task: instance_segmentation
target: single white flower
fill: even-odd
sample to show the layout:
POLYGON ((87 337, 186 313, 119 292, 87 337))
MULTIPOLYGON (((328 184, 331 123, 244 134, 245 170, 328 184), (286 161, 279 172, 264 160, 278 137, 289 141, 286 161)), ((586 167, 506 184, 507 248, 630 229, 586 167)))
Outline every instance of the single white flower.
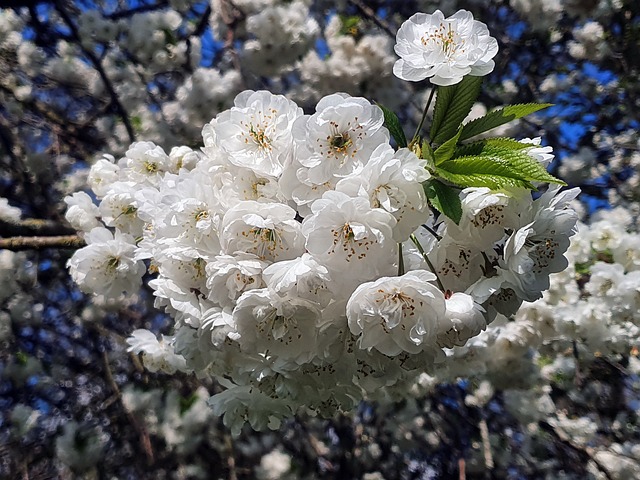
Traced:
POLYGON ((224 307, 228 306, 232 307, 236 299, 244 292, 252 289, 263 288, 264 284, 261 274, 267 264, 254 255, 240 251, 230 255, 222 255, 216 256, 214 261, 207 264, 206 269, 207 277, 206 284, 209 291, 209 299, 224 307))
POLYGON ((126 179, 136 183, 157 186, 165 173, 171 171, 172 161, 162 148, 156 145, 152 142, 144 141, 132 143, 124 158, 118 162, 126 179))
POLYGON ((327 268, 321 265, 308 253, 304 253, 303 255, 292 260, 280 261, 268 266, 263 273, 263 278, 268 288, 283 298, 292 297, 303 298, 314 302, 323 307, 328 305, 333 296, 328 287, 331 281, 327 268))
POLYGON ((445 315, 441 320, 438 326, 437 340, 439 346, 450 348, 464 345, 468 339, 477 335, 486 328, 486 321, 483 315, 484 309, 477 303, 475 303, 472 296, 461 292, 457 292, 446 299, 446 311, 445 315))
POLYGON ((160 341, 152 331, 144 329, 137 329, 132 332, 131 336, 125 340, 129 345, 128 351, 137 354, 142 353, 143 362, 146 368, 153 372, 159 371, 171 374, 177 371, 186 371, 187 369, 184 357, 175 353, 173 346, 173 337, 162 335, 160 341))
POLYGON ((83 291, 109 297, 116 297, 124 292, 133 293, 140 289, 142 275, 147 271, 143 262, 134 260, 135 244, 133 237, 116 230, 115 237, 108 229, 101 227, 95 227, 86 236, 87 246, 76 251, 67 263, 71 276, 83 291))
POLYGON ((432 282, 437 278, 433 273, 423 270, 416 270, 399 277, 383 277, 373 282, 362 283, 350 297, 346 309, 349 327, 353 335, 359 336, 358 345, 361 349, 375 348, 385 355, 394 356, 404 351, 415 354, 435 343, 438 326, 445 314, 445 302, 444 295, 432 282))
POLYGON ((278 177, 291 160, 293 143, 291 133, 292 123, 304 113, 295 103, 280 95, 275 95, 267 91, 252 91, 248 90, 239 94, 234 101, 234 107, 219 114, 213 127, 219 145, 228 155, 228 161, 237 166, 251 169, 261 176, 278 177))
POLYGON ((490 36, 486 25, 473 19, 473 15, 464 9, 445 19, 441 10, 436 10, 433 14, 417 13, 403 23, 397 33, 395 51, 401 57, 394 65, 393 72, 400 79, 410 81, 419 81, 429 78, 434 85, 446 86, 459 83, 465 75, 483 76, 494 70, 493 57, 497 54, 498 46, 496 39, 490 36))
POLYGON ((316 350, 317 324, 320 317, 320 311, 313 303, 303 299, 282 299, 265 288, 246 291, 239 297, 233 315, 239 336, 238 341, 243 351, 261 353, 265 355, 274 355, 294 369, 299 365, 310 361, 315 355, 316 350))
POLYGON ((325 97, 318 103, 315 114, 298 118, 293 127, 293 134, 296 144, 296 159, 300 164, 308 169, 308 182, 314 185, 321 185, 327 182, 334 182, 340 178, 360 170, 369 159, 373 151, 381 144, 389 142, 389 132, 384 126, 384 116, 382 110, 362 97, 352 97, 345 93, 337 93, 325 97))
POLYGON ((361 197, 350 197, 342 192, 330 191, 312 204, 312 215, 305 218, 302 228, 306 241, 306 249, 321 264, 327 267, 334 282, 332 286, 340 289, 344 295, 346 286, 353 288, 362 281, 370 280, 384 274, 392 274, 398 244, 393 240, 392 228, 397 224, 393 215, 380 208, 371 208, 369 199, 361 197))
POLYGON ((84 232, 88 232, 92 229, 101 225, 100 221, 96 218, 100 216, 98 208, 93 202, 90 196, 84 192, 77 192, 72 195, 65 197, 64 200, 68 207, 65 217, 74 229, 84 232))
POLYGON ((296 213, 292 208, 280 203, 261 203, 254 201, 243 201, 227 211, 222 222, 220 238, 223 253, 232 254, 237 251, 241 251, 255 255, 261 260, 269 262, 292 259, 302 254, 304 249, 304 239, 302 235, 300 223, 295 220, 296 213))

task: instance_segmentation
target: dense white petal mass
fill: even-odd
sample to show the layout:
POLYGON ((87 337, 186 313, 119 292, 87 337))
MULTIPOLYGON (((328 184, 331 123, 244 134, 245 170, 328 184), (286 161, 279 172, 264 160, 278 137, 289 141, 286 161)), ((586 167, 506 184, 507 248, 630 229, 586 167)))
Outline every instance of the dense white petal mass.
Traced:
MULTIPOLYGON (((283 299, 271 293, 268 288, 246 291, 238 300, 233 315, 239 337, 238 341, 243 350, 273 355, 288 363, 301 364, 306 362, 315 356, 315 350, 317 331, 317 324, 320 317, 320 310, 312 303, 302 299, 295 300, 283 299)), ((279 367, 284 368, 285 364, 279 367)))
POLYGON ((227 211, 222 221, 221 234, 221 242, 223 253, 232 254, 238 250, 256 255, 261 260, 270 262, 295 258, 303 253, 304 243, 300 223, 295 220, 296 212, 291 208, 283 204, 275 203, 261 203, 253 201, 245 201, 239 203, 227 211))
POLYGON ((233 306, 235 301, 244 292, 248 290, 265 287, 262 278, 262 273, 267 263, 261 260, 254 254, 239 251, 232 255, 222 255, 216 256, 214 261, 208 263, 206 267, 207 278, 206 285, 209 291, 209 298, 222 307, 233 306))
POLYGON ((445 302, 444 295, 433 282, 436 278, 432 272, 416 270, 399 277, 383 277, 373 282, 362 283, 351 296, 347 304, 347 314, 349 327, 353 335, 358 336, 358 346, 362 349, 374 348, 386 355, 395 356, 404 351, 414 354, 435 343, 439 324, 445 316, 445 302))
POLYGON ((282 95, 274 95, 266 91, 244 91, 237 96, 231 109, 219 114, 213 127, 219 144, 228 156, 228 161, 237 166, 251 169, 258 175, 278 177, 291 160, 293 146, 291 132, 293 122, 302 115, 302 109, 282 95))
POLYGON ((371 157, 360 172, 349 175, 338 182, 335 189, 351 196, 362 196, 369 199, 372 208, 381 208, 393 215, 397 222, 394 228, 394 239, 399 242, 407 240, 410 234, 420 225, 427 222, 431 214, 422 183, 428 179, 431 175, 425 170, 426 160, 418 159, 414 153, 404 147, 396 152, 387 144, 382 144, 373 152, 371 157))
POLYGON ((494 65, 493 57, 497 54, 498 46, 496 39, 490 36, 487 27, 484 23, 474 20, 472 14, 464 9, 446 19, 439 9, 432 14, 417 13, 403 23, 397 33, 395 49, 396 54, 401 57, 394 65, 393 71, 396 76, 406 81, 419 81, 428 78, 435 85, 447 86, 459 83, 465 75, 483 76, 493 71, 494 65))

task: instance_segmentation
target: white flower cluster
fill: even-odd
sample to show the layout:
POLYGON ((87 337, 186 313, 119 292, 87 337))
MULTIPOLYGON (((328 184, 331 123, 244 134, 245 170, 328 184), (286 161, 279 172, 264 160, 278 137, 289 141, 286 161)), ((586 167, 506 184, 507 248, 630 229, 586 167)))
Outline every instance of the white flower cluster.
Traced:
MULTIPOLYGON (((461 346, 484 329, 498 314, 513 315, 524 300, 536 301, 549 286, 549 275, 567 268, 564 256, 578 216, 567 205, 578 193, 577 189, 561 192, 554 186, 534 201, 529 190, 515 188, 494 192, 487 188, 468 188, 461 191, 462 218, 459 223, 433 214, 422 184, 431 178, 426 161, 407 148, 392 149, 382 110, 365 99, 338 92, 321 99, 312 115, 306 115, 292 100, 269 92, 247 90, 202 129, 204 147, 199 151, 177 146, 169 154, 151 142, 135 142, 118 163, 107 157, 93 165, 88 180, 100 202, 97 207, 81 192, 68 199, 68 220, 85 233, 87 244, 68 261, 71 275, 83 290, 110 297, 135 292, 147 270, 158 306, 175 318, 175 335, 158 341, 149 331, 136 331, 129 340, 131 350, 141 354, 149 369, 171 373, 180 370, 213 377, 227 389, 210 400, 213 409, 236 434, 246 421, 256 429, 273 428, 303 407, 322 415, 353 408, 361 398, 402 394, 415 375, 445 366, 445 349, 461 346)), ((524 151, 544 167, 551 160, 550 149, 533 144, 524 151)), ((491 61, 481 54, 484 70, 491 61)))

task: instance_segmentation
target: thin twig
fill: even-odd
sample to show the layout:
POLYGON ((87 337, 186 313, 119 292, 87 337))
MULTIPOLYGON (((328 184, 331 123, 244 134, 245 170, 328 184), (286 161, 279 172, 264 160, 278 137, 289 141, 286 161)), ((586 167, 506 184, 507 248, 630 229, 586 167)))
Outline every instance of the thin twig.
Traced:
POLYGON ((437 232, 427 225, 425 224, 420 225, 425 229, 433 236, 439 241, 443 240, 442 239, 442 235, 441 237, 437 232))
POLYGON ((436 277, 436 281, 440 290, 444 293, 446 290, 440 279, 434 266, 428 257, 419 241, 416 236, 412 234, 410 237, 412 241, 416 246, 427 264, 436 277))
POLYGON ((236 470, 234 450, 233 441, 231 437, 228 433, 224 433, 224 439, 225 447, 228 453, 227 460, 227 465, 229 469, 229 473, 228 480, 237 480, 237 474, 236 470))
POLYGON ((433 86, 424 109, 423 114, 414 134, 412 141, 410 143, 409 148, 411 148, 419 138, 419 134, 425 122, 428 111, 437 89, 433 86))
POLYGON ((371 20, 379 27, 383 30, 390 36, 395 39, 396 33, 387 22, 376 14, 373 9, 372 9, 360 0, 350 0, 350 3, 354 5, 364 16, 371 20))
POLYGON ((398 276, 400 276, 404 275, 405 271, 403 253, 403 248, 402 243, 398 242, 398 276))
POLYGON ((134 414, 127 409, 123 402, 121 392, 113 376, 106 349, 103 353, 103 361, 105 368, 106 380, 116 396, 122 407, 127 413, 128 418, 140 437, 140 444, 147 458, 147 464, 152 465, 154 461, 154 453, 149 435, 145 426, 140 424, 134 414))
POLYGON ((135 142, 135 133, 127 112, 120 100, 116 92, 99 59, 94 52, 82 45, 81 37, 77 28, 63 6, 62 2, 55 2, 56 9, 65 23, 69 28, 74 39, 77 40, 78 45, 90 61, 100 76, 110 97, 111 102, 124 124, 130 143, 135 142))

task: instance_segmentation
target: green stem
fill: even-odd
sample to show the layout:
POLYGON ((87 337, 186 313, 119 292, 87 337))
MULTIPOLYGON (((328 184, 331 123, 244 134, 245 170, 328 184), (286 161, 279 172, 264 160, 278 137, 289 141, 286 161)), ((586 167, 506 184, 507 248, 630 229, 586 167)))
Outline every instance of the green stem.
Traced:
POLYGON ((412 141, 410 143, 409 148, 411 148, 419 138, 419 134, 423 126, 431 103, 434 97, 437 87, 433 86, 430 93, 428 100, 424 109, 422 117, 413 137, 412 141))
POLYGON ((444 293, 446 290, 437 274, 434 266, 428 257, 419 241, 416 236, 412 234, 410 237, 412 241, 418 249, 427 264, 436 277, 436 281, 440 290, 444 293))
POLYGON ((400 276, 404 275, 405 271, 403 255, 403 252, 402 243, 398 242, 398 276, 400 276))

